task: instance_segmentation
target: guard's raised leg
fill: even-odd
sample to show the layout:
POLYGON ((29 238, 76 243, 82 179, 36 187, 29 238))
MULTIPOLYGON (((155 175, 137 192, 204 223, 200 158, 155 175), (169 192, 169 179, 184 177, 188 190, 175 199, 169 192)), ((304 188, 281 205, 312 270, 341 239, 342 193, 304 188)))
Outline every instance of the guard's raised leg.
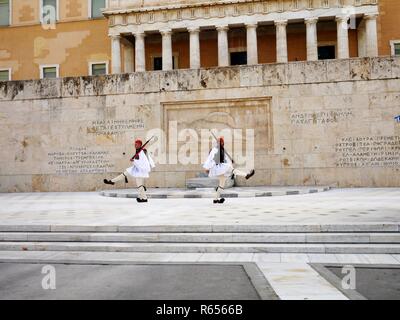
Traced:
POLYGON ((241 176, 246 178, 247 181, 249 179, 255 174, 255 170, 253 169, 248 173, 247 173, 243 171, 238 169, 234 169, 232 173, 233 173, 234 176, 241 176))
POLYGON ((125 172, 110 180, 105 179, 102 181, 106 184, 114 185, 116 182, 121 181, 125 179, 125 182, 128 183, 127 174, 127 172, 125 172))

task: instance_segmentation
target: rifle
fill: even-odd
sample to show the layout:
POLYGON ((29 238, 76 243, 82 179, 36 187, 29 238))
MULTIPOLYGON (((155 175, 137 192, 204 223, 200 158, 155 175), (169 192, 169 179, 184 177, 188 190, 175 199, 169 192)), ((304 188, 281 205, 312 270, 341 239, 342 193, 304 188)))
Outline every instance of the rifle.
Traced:
MULTIPOLYGON (((233 165, 234 161, 233 159, 229 154, 229 153, 225 150, 226 155, 228 156, 232 163, 233 165)), ((219 142, 217 138, 212 131, 210 131, 212 135, 217 142, 218 144, 219 142)))
POLYGON ((145 144, 144 144, 140 147, 139 151, 136 152, 134 156, 130 159, 130 161, 134 161, 135 158, 145 147, 154 137, 153 135, 150 139, 145 142, 145 144))

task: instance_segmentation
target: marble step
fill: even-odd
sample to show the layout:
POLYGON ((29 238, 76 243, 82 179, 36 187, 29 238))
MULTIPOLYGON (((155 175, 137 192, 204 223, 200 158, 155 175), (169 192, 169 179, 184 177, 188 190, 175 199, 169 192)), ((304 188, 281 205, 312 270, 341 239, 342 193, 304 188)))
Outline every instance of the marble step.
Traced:
POLYGON ((90 252, 155 252, 160 253, 164 252, 197 253, 279 253, 328 253, 359 254, 400 254, 400 244, 288 244, 232 243, 109 243, 99 242, 95 243, 91 242, 0 242, 0 251, 60 251, 67 252, 71 251, 90 252))
POLYGON ((128 242, 181 243, 393 243, 400 243, 400 233, 149 233, 112 233, 70 232, 0 232, 0 241, 6 242, 10 241, 37 242, 117 242, 124 243, 128 242))
POLYGON ((104 233, 130 233, 134 232, 147 233, 243 233, 361 233, 368 232, 370 233, 385 232, 395 233, 400 231, 399 223, 380 223, 351 224, 293 224, 241 225, 172 225, 77 225, 55 224, 54 225, 42 224, 21 224, 17 225, 13 224, 6 224, 0 225, 0 232, 81 232, 104 233))
MULTIPOLYGON (((209 188, 215 188, 217 187, 219 183, 219 179, 217 178, 201 177, 197 177, 195 178, 187 179, 186 182, 186 186, 188 189, 209 188)), ((226 179, 224 188, 226 189, 231 188, 234 186, 234 180, 232 179, 226 179)))

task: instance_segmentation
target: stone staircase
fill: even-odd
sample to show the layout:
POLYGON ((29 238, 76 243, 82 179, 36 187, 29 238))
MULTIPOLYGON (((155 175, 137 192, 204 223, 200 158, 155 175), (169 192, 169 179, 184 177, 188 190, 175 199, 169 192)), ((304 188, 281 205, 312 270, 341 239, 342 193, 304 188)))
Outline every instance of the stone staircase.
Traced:
POLYGON ((345 224, 323 225, 195 225, 131 226, 35 225, 0 225, 0 251, 82 251, 105 252, 205 252, 237 253, 242 252, 261 253, 342 253, 355 254, 360 253, 381 254, 400 254, 400 233, 398 224, 376 224, 345 224))

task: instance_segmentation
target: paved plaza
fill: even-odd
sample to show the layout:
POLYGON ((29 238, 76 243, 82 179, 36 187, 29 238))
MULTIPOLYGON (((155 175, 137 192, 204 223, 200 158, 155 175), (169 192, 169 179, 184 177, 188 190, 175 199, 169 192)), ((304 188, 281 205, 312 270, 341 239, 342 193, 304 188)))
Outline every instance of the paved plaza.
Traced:
MULTIPOLYGON (((249 264, 259 270, 265 282, 264 290, 270 287, 279 299, 348 299, 352 297, 339 289, 315 269, 314 264, 365 265, 400 266, 399 243, 400 207, 400 189, 396 188, 381 189, 334 189, 324 192, 294 195, 246 198, 229 198, 224 205, 213 205, 210 198, 188 199, 152 199, 146 204, 138 204, 133 198, 106 197, 96 193, 36 193, 0 194, 0 264, 16 264, 15 270, 20 270, 26 264, 84 265, 89 264, 110 266, 117 265, 204 265, 249 264), (314 251, 318 246, 335 247, 337 251, 314 251), (347 249, 361 245, 363 250, 353 253, 347 249), (297 239, 304 234, 311 244, 297 239), (268 246, 255 250, 255 245, 268 246), (286 246, 294 246, 291 250, 285 251, 286 246), (213 246, 213 250, 207 250, 207 246, 213 246)), ((5 279, 2 275, 0 281, 5 279)))
POLYGON ((0 225, 19 225, 23 224, 38 225, 96 225, 101 226, 126 225, 133 226, 198 225, 202 226, 213 225, 231 225, 302 224, 386 223, 400 224, 400 188, 366 189, 334 189, 323 193, 286 196, 247 198, 235 198, 229 199, 222 205, 214 205, 211 199, 152 199, 148 204, 138 204, 135 199, 104 197, 95 192, 65 193, 24 193, 0 194, 0 225))

